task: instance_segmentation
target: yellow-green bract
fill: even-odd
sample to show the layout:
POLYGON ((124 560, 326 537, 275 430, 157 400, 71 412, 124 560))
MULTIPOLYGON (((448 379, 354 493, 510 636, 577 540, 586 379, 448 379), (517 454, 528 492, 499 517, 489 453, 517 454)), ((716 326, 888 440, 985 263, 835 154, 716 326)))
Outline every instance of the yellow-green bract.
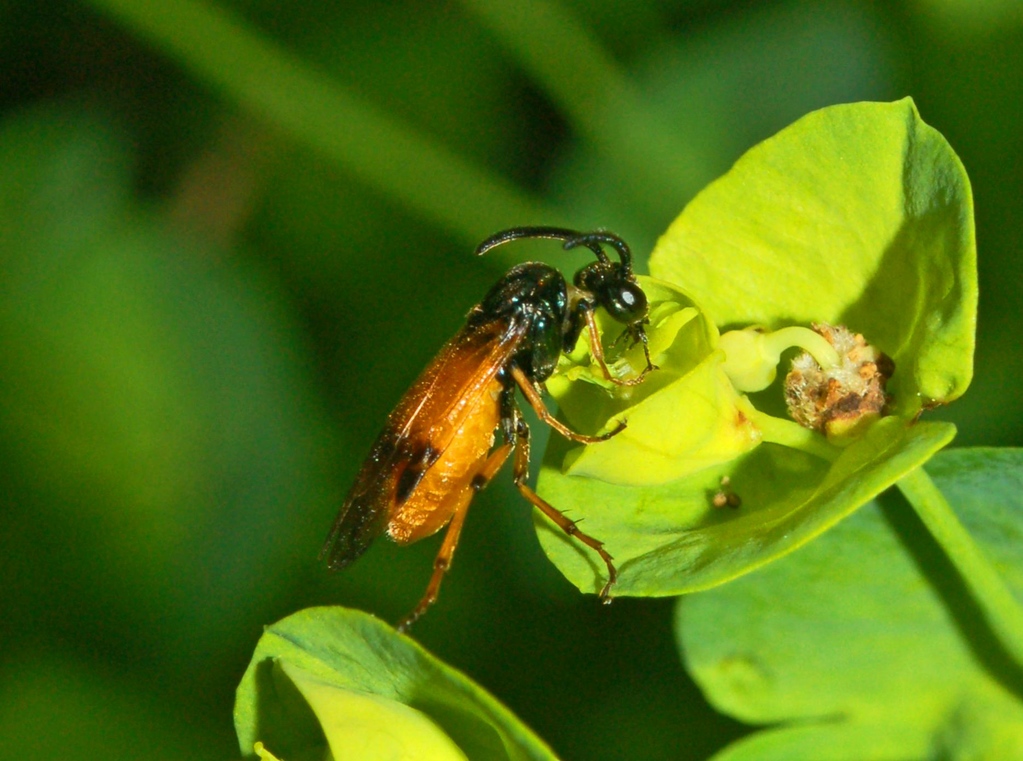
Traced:
POLYGON ((485 758, 500 761, 556 761, 552 751, 500 703, 458 671, 436 659, 413 640, 368 614, 338 607, 304 609, 268 627, 260 639, 249 666, 238 687, 234 714, 240 749, 247 758, 259 755, 290 761, 323 757, 328 748, 339 758, 457 761, 467 758, 485 758))
MULTIPOLYGON (((549 382, 566 418, 573 426, 590 431, 611 412, 629 420, 625 434, 584 449, 552 436, 538 484, 541 496, 586 524, 586 531, 604 542, 620 570, 617 595, 673 595, 713 586, 760 566, 815 537, 933 455, 955 436, 951 424, 916 422, 924 407, 950 402, 963 393, 971 380, 977 293, 972 198, 964 168, 942 135, 922 122, 911 99, 888 104, 860 103, 816 111, 748 152, 730 172, 697 195, 660 240, 650 260, 651 273, 666 286, 644 279, 655 303, 649 337, 660 368, 626 398, 591 383, 549 382), (893 415, 870 426, 844 450, 782 418, 781 390, 774 386, 748 399, 731 388, 721 373, 717 330, 759 326, 773 330, 819 322, 846 326, 895 360, 893 415), (715 508, 713 498, 725 476, 742 507, 726 510, 715 508)), ((601 588, 603 566, 537 516, 539 537, 548 555, 573 583, 589 593, 601 588)), ((576 381, 593 372, 570 367, 565 378, 576 381)), ((639 368, 633 348, 625 363, 639 368)), ((585 348, 571 358, 586 363, 585 348)))

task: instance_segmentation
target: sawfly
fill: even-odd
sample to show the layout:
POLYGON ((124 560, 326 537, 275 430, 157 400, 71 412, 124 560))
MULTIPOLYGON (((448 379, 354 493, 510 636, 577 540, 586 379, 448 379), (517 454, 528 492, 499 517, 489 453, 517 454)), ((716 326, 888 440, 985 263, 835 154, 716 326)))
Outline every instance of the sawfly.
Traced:
POLYGON ((361 556, 375 537, 385 533, 400 545, 411 544, 448 526, 424 596, 398 627, 404 631, 436 600, 443 577, 449 569, 470 504, 513 453, 513 480, 520 493, 566 533, 595 551, 607 566, 607 580, 599 595, 607 602, 618 573, 602 542, 579 529, 575 523, 535 493, 528 483, 530 432, 517 404, 517 389, 541 419, 561 435, 575 442, 594 444, 608 440, 626 427, 623 421, 604 435, 585 435, 569 429, 549 412, 543 401, 544 381, 552 375, 562 353, 572 351, 584 329, 589 333, 591 352, 606 378, 617 385, 636 385, 655 367, 651 361, 644 328, 649 310, 647 298, 634 276, 630 249, 620 237, 605 231, 582 233, 555 227, 519 227, 497 233, 476 247, 478 256, 511 241, 536 238, 560 240, 565 251, 583 246, 597 258, 579 270, 570 285, 558 269, 543 263, 527 262, 511 268, 469 313, 463 328, 446 344, 399 401, 376 440, 330 530, 322 554, 331 570, 342 569, 361 556), (643 345, 647 366, 631 379, 616 378, 607 366, 594 315, 599 307, 625 326, 625 334, 643 345), (610 259, 604 247, 614 250, 618 261, 610 259))

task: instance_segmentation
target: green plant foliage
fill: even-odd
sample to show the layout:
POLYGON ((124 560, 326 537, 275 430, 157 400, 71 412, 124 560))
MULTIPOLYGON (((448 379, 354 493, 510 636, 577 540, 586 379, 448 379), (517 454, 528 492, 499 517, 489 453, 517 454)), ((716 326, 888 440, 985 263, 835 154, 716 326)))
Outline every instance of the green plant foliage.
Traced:
MULTIPOLYGON (((748 723, 780 725, 754 733, 715 756, 715 761, 787 759, 822 761, 889 759, 1010 759, 1023 755, 1023 673, 1000 649, 944 557, 905 504, 889 500, 860 510, 826 535, 783 561, 719 589, 688 598, 679 604, 675 631, 688 669, 717 709, 748 723)), ((1023 450, 966 449, 942 452, 924 466, 1020 601, 1023 597, 1023 450)))
POLYGON ((356 751, 359 759, 506 759, 510 760, 555 759, 551 751, 495 699, 454 669, 437 660, 416 643, 367 613, 334 607, 306 609, 266 628, 236 694, 235 723, 242 753, 250 758, 258 741, 280 759, 322 758, 328 744, 335 758, 343 758, 356 751))
POLYGON ((659 241, 649 262, 652 275, 685 286, 718 326, 759 324, 772 328, 815 322, 842 324, 861 334, 895 360, 897 371, 890 385, 901 415, 907 419, 929 404, 950 402, 964 393, 972 377, 977 300, 976 252, 971 185, 960 161, 943 137, 920 119, 911 98, 888 104, 864 103, 830 107, 810 114, 745 154, 729 173, 700 192, 659 241))
MULTIPOLYGON (((705 185, 723 173, 745 149, 801 116, 824 105, 875 98, 889 90, 883 40, 872 28, 875 21, 854 3, 760 3, 748 5, 745 13, 730 13, 724 5, 717 16, 687 27, 683 38, 672 35, 646 37, 629 49, 629 75, 645 104, 663 124, 670 125, 674 145, 667 151, 657 151, 666 141, 648 139, 649 130, 635 130, 637 119, 630 109, 600 108, 607 132, 633 130, 642 141, 647 163, 656 164, 659 175, 673 174, 671 181, 653 181, 649 170, 637 176, 631 162, 622 162, 619 151, 601 153, 597 141, 575 140, 571 152, 559 163, 553 190, 575 218, 610 225, 645 256, 668 220, 705 185)), ((622 28, 636 19, 633 2, 604 40, 622 43, 622 28)), ((591 3, 586 3, 587 22, 592 23, 591 3)))
MULTIPOLYGON (((545 467, 542 479, 542 496, 577 518, 585 515, 585 530, 605 542, 616 560, 620 575, 615 594, 650 596, 665 596, 695 591, 728 581, 792 550, 815 537, 892 484, 903 474, 930 457, 952 439, 954 427, 941 423, 922 423, 909 427, 893 417, 874 426, 865 437, 846 449, 835 463, 774 445, 763 444, 751 455, 663 485, 642 488, 609 484, 596 479, 566 475, 545 467), (716 508, 711 502, 725 474, 743 504, 738 509, 716 508)), ((583 592, 599 591, 602 568, 584 547, 568 542, 558 528, 538 521, 538 536, 549 557, 583 592)), ((550 458, 562 448, 554 446, 550 458)))
MULTIPOLYGON (((586 341, 581 341, 571 356, 562 358, 562 371, 548 381, 548 389, 559 401, 561 413, 576 430, 612 429, 618 420, 627 420, 629 426, 605 445, 572 447, 562 462, 566 475, 595 477, 610 483, 638 486, 670 482, 720 463, 728 462, 760 443, 760 434, 747 417, 754 413, 751 404, 733 388, 724 375, 722 352, 716 351, 719 336, 715 327, 685 293, 669 284, 644 277, 640 280, 651 305, 649 350, 660 367, 637 386, 614 389, 590 355, 586 341), (686 409, 686 425, 678 425, 677 411, 686 409)), ((642 345, 636 344, 614 365, 613 372, 620 378, 634 377, 646 366, 642 345)), ((615 335, 610 318, 601 320, 609 335, 615 335)))
MULTIPOLYGON (((745 573, 813 538, 925 461, 951 440, 955 428, 945 423, 915 423, 923 405, 951 401, 964 391, 971 378, 977 289, 970 189, 960 162, 940 135, 920 121, 911 100, 838 106, 813 113, 754 149, 692 202, 661 239, 651 259, 651 270, 660 280, 684 284, 685 292, 651 282, 650 352, 660 368, 639 387, 606 391, 599 373, 588 364, 568 369, 566 378, 593 383, 549 383, 570 425, 592 432, 611 416, 630 422, 626 431, 607 442, 583 447, 552 438, 538 483, 542 497, 586 523, 585 530, 605 543, 621 571, 617 594, 672 595, 709 587, 745 573), (845 324, 895 360, 893 414, 844 449, 791 423, 757 411, 782 395, 777 384, 754 398, 739 395, 725 376, 717 327, 758 325, 774 330, 819 322, 845 324), (711 503, 725 476, 742 503, 738 510, 722 510, 711 503)), ((538 531, 545 551, 572 582, 587 592, 601 588, 601 564, 538 515, 538 531)), ((642 367, 642 351, 633 346, 622 362, 628 373, 642 367)))
MULTIPOLYGON (((1019 0, 948 0, 725 3, 702 0, 458 0, 454 3, 305 3, 294 0, 0 0, 0 608, 0 748, 6 758, 239 758, 231 698, 264 625, 300 608, 344 602, 395 619, 419 596, 441 536, 405 549, 381 540, 351 570, 329 575, 315 557, 332 516, 393 403, 501 271, 530 257, 572 272, 591 253, 536 243, 470 256, 478 240, 506 226, 540 224, 612 229, 631 244, 640 273, 671 219, 748 148, 823 105, 913 96, 968 166, 977 199, 983 297, 971 381, 972 233, 966 180, 947 147, 905 103, 825 110, 761 146, 688 209, 676 250, 653 257, 651 347, 661 368, 637 388, 609 391, 583 340, 557 380, 560 415, 586 434, 624 417, 630 428, 606 445, 574 448, 555 434, 540 490, 608 545, 622 569, 620 593, 661 594, 717 583, 806 542, 892 479, 921 519, 880 497, 884 519, 926 574, 905 596, 906 557, 892 561, 894 589, 879 588, 869 541, 845 552, 823 536, 816 574, 873 620, 810 612, 790 629, 720 611, 719 654, 743 631, 796 652, 767 678, 732 659, 729 674, 788 683, 789 667, 814 690, 771 707, 753 696, 770 727, 749 727, 714 709, 682 671, 669 620, 675 601, 619 600, 607 608, 570 587, 528 530, 532 512, 503 472, 475 502, 439 604, 413 631, 426 648, 488 688, 568 759, 702 759, 747 734, 746 753, 786 759, 834 754, 907 760, 921 726, 864 731, 862 722, 916 715, 933 719, 920 759, 1017 759, 1023 632, 1019 564, 1003 562, 1019 539, 1019 511, 979 508, 963 529, 942 494, 961 504, 995 472, 942 455, 915 469, 953 433, 970 444, 1023 445, 1020 221, 1023 217, 1023 21, 1019 0), (793 351, 780 334, 806 330, 822 311, 896 355, 895 415, 854 434, 849 448, 785 420, 780 382, 793 351), (893 648, 872 645, 920 609, 932 616, 893 648), (827 690, 855 673, 862 666, 858 695, 838 705, 827 690), (750 364, 739 342, 766 338, 762 362, 750 364), (871 692, 893 698, 887 676, 915 687, 874 708, 871 692), (971 391, 933 414, 925 397, 947 398, 971 391), (805 627, 835 649, 822 657, 805 627), (935 588, 945 608, 919 604, 935 588)), ((322 639, 358 680, 393 692, 370 695, 287 655, 263 665, 259 706, 286 702, 297 710, 290 730, 278 724, 259 757, 287 761, 364 755, 382 721, 422 755, 506 758, 512 745, 463 742, 464 736, 501 736, 466 705, 478 693, 460 678, 417 682, 444 705, 395 700, 390 676, 429 658, 381 626, 368 625, 360 648, 349 621, 322 639), (292 756, 288 736, 317 738, 292 756)), ((582 589, 596 591, 604 566, 545 525, 541 542, 582 589)), ((636 374, 643 355, 604 326, 616 373, 636 374)), ((803 590, 802 576, 761 603, 764 619, 803 590)), ((535 424, 534 476, 550 431, 535 424)), ((857 512, 838 522, 834 537, 863 525, 857 512)), ((816 585, 803 607, 821 605, 816 585)))

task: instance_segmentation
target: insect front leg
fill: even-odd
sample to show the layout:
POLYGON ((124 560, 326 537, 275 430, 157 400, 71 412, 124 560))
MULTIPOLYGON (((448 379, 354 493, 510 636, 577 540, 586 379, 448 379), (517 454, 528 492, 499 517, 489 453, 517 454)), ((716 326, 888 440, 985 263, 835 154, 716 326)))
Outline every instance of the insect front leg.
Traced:
POLYGON ((595 436, 591 436, 574 432, 554 417, 546 407, 539 393, 531 381, 517 365, 511 365, 511 371, 512 377, 533 409, 542 420, 569 440, 586 444, 598 443, 609 439, 616 435, 626 428, 626 423, 621 420, 611 432, 595 436))
POLYGON ((641 323, 634 324, 629 326, 623 335, 628 333, 633 339, 633 346, 637 342, 642 342, 646 366, 639 376, 640 380, 649 372, 653 370, 659 369, 657 365, 653 364, 650 353, 648 336, 647 336, 644 325, 650 323, 647 318, 641 323))
POLYGON ((619 386, 635 386, 643 382, 647 373, 657 368, 652 362, 649 351, 648 340, 642 325, 629 327, 625 332, 643 343, 646 366, 637 376, 627 379, 621 379, 614 376, 606 362, 604 351, 596 323, 593 305, 581 300, 577 308, 585 322, 590 341, 591 353, 601 369, 606 379, 619 386))
POLYGON ((515 428, 516 442, 515 456, 513 464, 514 483, 522 495, 532 504, 539 509, 569 536, 574 537, 595 551, 605 563, 608 571, 608 578, 598 595, 606 605, 612 601, 610 593, 617 579, 617 570, 613 563, 613 558, 604 548, 603 543, 579 529, 576 522, 568 518, 556 508, 541 498, 527 485, 530 451, 530 434, 529 427, 516 410, 515 428))

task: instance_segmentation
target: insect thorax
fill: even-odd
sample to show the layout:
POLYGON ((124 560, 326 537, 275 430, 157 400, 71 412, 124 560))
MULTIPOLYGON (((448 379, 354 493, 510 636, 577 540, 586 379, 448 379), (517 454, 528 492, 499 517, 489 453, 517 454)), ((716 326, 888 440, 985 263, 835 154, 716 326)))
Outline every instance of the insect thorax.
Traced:
POLYGON ((542 263, 523 263, 509 270, 494 286, 469 316, 469 325, 504 319, 518 322, 524 333, 520 346, 513 359, 530 378, 542 382, 553 373, 562 349, 563 339, 562 332, 568 305, 568 287, 562 274, 555 268, 542 263))

